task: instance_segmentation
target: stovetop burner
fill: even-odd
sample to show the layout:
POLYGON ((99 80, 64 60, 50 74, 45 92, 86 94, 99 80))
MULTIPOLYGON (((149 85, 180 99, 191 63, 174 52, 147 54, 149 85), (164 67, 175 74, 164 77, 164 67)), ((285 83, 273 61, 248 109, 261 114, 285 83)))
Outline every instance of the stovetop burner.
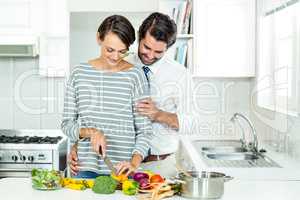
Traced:
POLYGON ((47 137, 31 136, 9 136, 1 135, 0 138, 0 143, 5 143, 22 144, 57 144, 62 138, 61 136, 53 137, 45 136, 47 137))

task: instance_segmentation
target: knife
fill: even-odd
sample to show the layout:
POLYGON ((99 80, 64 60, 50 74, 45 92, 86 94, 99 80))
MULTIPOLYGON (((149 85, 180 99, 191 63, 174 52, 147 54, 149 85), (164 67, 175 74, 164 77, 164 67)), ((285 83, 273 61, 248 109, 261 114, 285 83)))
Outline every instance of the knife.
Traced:
POLYGON ((100 145, 99 150, 99 152, 101 156, 102 157, 104 162, 111 171, 116 175, 117 175, 117 172, 113 165, 111 161, 107 156, 103 157, 102 154, 102 149, 100 145))

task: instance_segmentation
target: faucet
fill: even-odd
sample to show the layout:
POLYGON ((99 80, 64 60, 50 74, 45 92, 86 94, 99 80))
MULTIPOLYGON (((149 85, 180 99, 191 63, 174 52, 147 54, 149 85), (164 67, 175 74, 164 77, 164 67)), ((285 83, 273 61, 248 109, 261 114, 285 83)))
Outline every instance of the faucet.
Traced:
MULTIPOLYGON (((240 113, 235 113, 231 119, 229 120, 235 123, 236 119, 241 118, 245 120, 248 124, 250 127, 252 131, 253 138, 253 142, 251 143, 250 141, 248 147, 249 147, 251 151, 257 152, 258 150, 258 141, 256 131, 251 121, 244 115, 240 113)), ((246 145, 245 144, 245 134, 243 128, 242 131, 242 137, 241 142, 242 140, 242 146, 246 145)), ((242 126, 239 123, 240 127, 242 126)))

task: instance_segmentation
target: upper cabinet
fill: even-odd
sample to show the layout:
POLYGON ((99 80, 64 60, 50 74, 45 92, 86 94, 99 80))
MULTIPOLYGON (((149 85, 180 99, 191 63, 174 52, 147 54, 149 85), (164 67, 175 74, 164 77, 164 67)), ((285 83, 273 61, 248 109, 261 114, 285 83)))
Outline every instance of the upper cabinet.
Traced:
POLYGON ((37 31, 38 27, 38 23, 36 18, 37 10, 37 4, 38 3, 33 0, 1 0, 0 3, 0 33, 1 37, 4 37, 5 35, 9 36, 13 36, 20 35, 26 36, 34 34, 37 31))
POLYGON ((160 0, 126 0, 128 1, 122 0, 83 0, 85 1, 79 0, 68 0, 69 7, 69 11, 72 12, 152 12, 157 11, 158 5, 158 1, 160 0))
POLYGON ((67 0, 43 0, 43 4, 40 11, 41 11, 40 16, 42 16, 42 27, 40 35, 40 50, 39 69, 40 75, 51 77, 62 77, 68 74, 69 70, 69 13, 67 7, 67 0))
POLYGON ((0 3, 0 57, 7 57, 11 56, 18 57, 20 56, 25 57, 34 57, 38 55, 38 40, 39 24, 37 16, 38 6, 38 2, 33 0, 1 0, 0 3))
POLYGON ((22 57, 27 56, 34 57, 39 54, 39 74, 45 76, 64 76, 67 74, 69 67, 69 15, 67 8, 67 0, 0 0, 0 42, 1 56, 7 56, 11 57, 22 56, 22 57))
POLYGON ((255 0, 194 0, 194 6, 196 11, 194 14, 194 19, 196 22, 194 26, 195 43, 195 62, 193 71, 195 76, 206 77, 251 77, 255 76, 255 11, 256 9, 255 0))

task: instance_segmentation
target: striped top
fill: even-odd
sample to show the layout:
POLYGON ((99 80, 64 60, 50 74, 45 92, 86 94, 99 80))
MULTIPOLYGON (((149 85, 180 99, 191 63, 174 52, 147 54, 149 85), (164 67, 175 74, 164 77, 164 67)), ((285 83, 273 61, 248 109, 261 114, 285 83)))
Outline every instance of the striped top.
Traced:
POLYGON ((81 64, 74 68, 67 83, 66 88, 62 126, 62 130, 69 138, 71 142, 78 142, 78 159, 80 171, 92 171, 101 174, 109 174, 110 170, 106 166, 100 156, 95 153, 91 147, 89 138, 79 140, 79 128, 96 128, 101 131, 105 135, 107 143, 107 155, 115 165, 120 161, 129 161, 134 153, 139 153, 144 157, 148 154, 149 145, 152 135, 152 127, 149 119, 137 113, 135 109, 135 103, 140 100, 149 96, 148 84, 145 75, 140 67, 134 66, 127 71, 111 72, 97 70, 88 64, 81 64))

